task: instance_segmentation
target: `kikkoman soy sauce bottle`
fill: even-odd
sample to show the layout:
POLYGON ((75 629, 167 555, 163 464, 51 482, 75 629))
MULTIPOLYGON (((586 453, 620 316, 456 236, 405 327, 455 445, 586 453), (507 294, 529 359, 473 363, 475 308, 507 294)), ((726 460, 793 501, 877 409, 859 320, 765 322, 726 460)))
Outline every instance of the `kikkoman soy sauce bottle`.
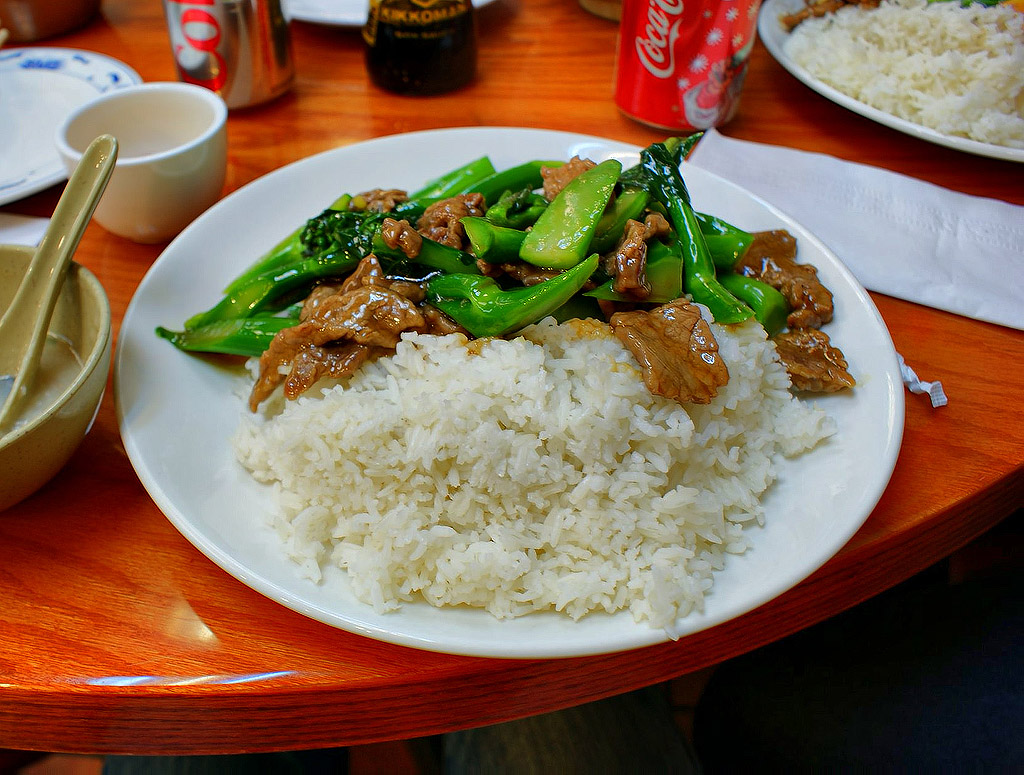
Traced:
POLYGON ((362 33, 366 43, 366 63, 371 80, 380 87, 396 93, 410 95, 432 95, 454 90, 467 84, 474 78, 476 70, 476 33, 472 0, 370 0, 368 19, 362 33))

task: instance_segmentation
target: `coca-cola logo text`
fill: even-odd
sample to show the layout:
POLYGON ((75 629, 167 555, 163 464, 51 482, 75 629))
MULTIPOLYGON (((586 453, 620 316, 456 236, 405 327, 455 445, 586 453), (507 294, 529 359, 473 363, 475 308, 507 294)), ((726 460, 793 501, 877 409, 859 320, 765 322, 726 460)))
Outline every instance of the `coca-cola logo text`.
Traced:
POLYGON ((638 57, 644 68, 654 76, 661 79, 669 78, 675 70, 674 53, 675 43, 678 38, 684 4, 683 0, 650 0, 647 15, 647 22, 644 28, 644 36, 635 37, 635 45, 638 57))
MULTIPOLYGON (((215 66, 209 67, 210 78, 198 78, 187 74, 183 77, 189 82, 217 91, 223 88, 228 78, 228 69, 224 58, 219 50, 222 34, 221 24, 216 16, 200 6, 214 7, 217 0, 167 0, 167 2, 185 7, 178 18, 179 32, 185 44, 175 41, 175 57, 179 57, 180 51, 186 44, 196 50, 209 55, 215 60, 215 66)), ((172 28, 172 39, 175 32, 172 28)))

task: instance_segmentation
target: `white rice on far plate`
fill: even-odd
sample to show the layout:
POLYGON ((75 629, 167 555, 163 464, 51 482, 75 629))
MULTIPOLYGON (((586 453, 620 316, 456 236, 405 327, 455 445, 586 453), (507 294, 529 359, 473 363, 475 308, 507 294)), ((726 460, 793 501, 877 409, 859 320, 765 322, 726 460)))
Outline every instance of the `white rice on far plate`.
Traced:
POLYGON ((804 21, 787 37, 783 50, 792 60, 815 77, 844 94, 884 112, 950 136, 1014 148, 1024 148, 1024 15, 1007 5, 988 7, 976 4, 964 8, 955 0, 928 3, 924 0, 884 0, 875 10, 848 4, 834 13, 804 21))
POLYGON ((237 456, 258 481, 271 483, 278 501, 275 529, 300 572, 316 583, 327 563, 346 569, 355 596, 382 613, 409 601, 483 608, 500 619, 553 609, 577 619, 591 612, 630 610, 634 618, 660 628, 702 607, 715 573, 725 567, 727 554, 746 552, 762 515, 759 499, 775 478, 773 459, 805 453, 835 431, 833 421, 821 410, 792 398, 788 377, 759 324, 713 328, 731 379, 709 406, 685 406, 648 392, 636 361, 603 324, 580 320, 559 325, 549 318, 511 338, 468 342, 461 336, 404 335, 395 355, 364 366, 348 381, 286 403, 279 395, 242 423, 234 440, 237 456))

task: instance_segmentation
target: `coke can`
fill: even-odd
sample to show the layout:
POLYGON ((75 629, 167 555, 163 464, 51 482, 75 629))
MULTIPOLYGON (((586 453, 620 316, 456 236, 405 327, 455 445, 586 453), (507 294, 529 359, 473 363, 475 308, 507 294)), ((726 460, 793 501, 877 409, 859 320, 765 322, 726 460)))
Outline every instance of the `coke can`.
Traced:
POLYGON ((262 103, 280 95, 291 87, 294 77, 289 27, 278 0, 164 0, 171 44, 179 79, 208 88, 218 93, 230 109, 262 103))
POLYGON ((654 127, 691 133, 723 124, 732 118, 736 112, 749 58, 756 36, 756 22, 761 0, 624 0, 616 58, 615 103, 625 115, 654 127))

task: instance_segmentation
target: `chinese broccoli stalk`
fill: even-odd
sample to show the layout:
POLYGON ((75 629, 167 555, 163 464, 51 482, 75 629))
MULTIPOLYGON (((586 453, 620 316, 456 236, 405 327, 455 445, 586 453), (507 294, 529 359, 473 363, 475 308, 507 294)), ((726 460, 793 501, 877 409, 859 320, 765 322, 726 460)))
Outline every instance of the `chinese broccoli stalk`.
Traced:
POLYGON ((643 150, 635 175, 636 185, 644 188, 666 209, 683 253, 683 281, 685 291, 696 301, 709 309, 716 322, 723 324, 739 323, 753 316, 751 308, 731 294, 716 278, 715 265, 701 229, 676 160, 664 144, 656 143, 643 150))

